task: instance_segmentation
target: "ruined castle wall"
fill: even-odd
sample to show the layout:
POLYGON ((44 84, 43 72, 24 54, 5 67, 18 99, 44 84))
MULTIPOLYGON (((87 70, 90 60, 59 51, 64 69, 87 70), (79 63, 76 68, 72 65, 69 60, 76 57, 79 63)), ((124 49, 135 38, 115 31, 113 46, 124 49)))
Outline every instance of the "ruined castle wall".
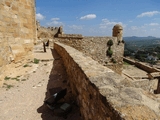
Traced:
POLYGON ((79 106, 82 116, 84 120, 130 120, 135 119, 139 120, 146 119, 160 119, 159 113, 160 111, 158 106, 160 101, 154 101, 152 100, 153 96, 152 95, 150 99, 149 96, 145 96, 145 92, 141 89, 137 88, 129 87, 124 83, 127 83, 126 79, 122 78, 121 76, 114 72, 110 69, 101 65, 96 61, 95 61, 90 57, 87 56, 75 49, 69 46, 65 45, 61 43, 55 43, 54 48, 62 58, 66 69, 70 86, 75 100, 79 106), (151 100, 153 105, 148 104, 151 100))
POLYGON ((6 65, 10 63, 12 61, 16 61, 14 62, 24 59, 28 59, 32 58, 32 54, 33 44, 36 40, 36 30, 35 11, 35 1, 33 0, 0 0, 0 69, 1 69, 6 65))
POLYGON ((59 41, 73 47, 82 52, 88 56, 92 57, 93 59, 106 66, 121 74, 122 70, 123 61, 124 45, 122 42, 120 43, 119 44, 116 37, 83 37, 83 39, 68 39, 70 38, 63 39, 59 38, 55 38, 54 41, 59 41), (108 48, 107 43, 110 39, 111 40, 113 41, 113 45, 111 47, 112 52, 113 50, 113 55, 111 57, 107 56, 107 52, 108 48))
POLYGON ((37 29, 37 38, 40 39, 53 39, 53 37, 57 34, 58 30, 58 27, 55 28, 53 27, 48 28, 39 26, 37 29))

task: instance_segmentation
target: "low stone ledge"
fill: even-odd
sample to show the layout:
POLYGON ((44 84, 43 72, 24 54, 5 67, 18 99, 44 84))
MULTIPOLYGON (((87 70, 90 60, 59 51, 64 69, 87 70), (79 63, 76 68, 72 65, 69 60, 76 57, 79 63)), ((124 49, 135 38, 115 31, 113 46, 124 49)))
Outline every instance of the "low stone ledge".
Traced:
POLYGON ((149 73, 156 72, 160 72, 160 70, 149 66, 144 64, 145 63, 135 61, 125 57, 123 59, 124 61, 129 63, 130 64, 134 65, 139 68, 149 73))
POLYGON ((77 50, 73 48, 63 44, 59 43, 54 43, 54 48, 62 58, 67 72, 70 85, 73 94, 75 99, 80 107, 81 114, 85 120, 122 120, 122 119, 126 120, 130 120, 137 119, 137 120, 148 119, 152 120, 156 119, 160 119, 159 113, 160 111, 159 107, 160 105, 160 100, 156 100, 152 95, 146 95, 145 91, 139 88, 127 87, 125 80, 123 77, 114 72, 110 69, 99 64, 91 58, 86 56, 77 50))
POLYGON ((70 38, 83 39, 83 36, 80 34, 58 34, 58 36, 56 37, 61 38, 70 38))

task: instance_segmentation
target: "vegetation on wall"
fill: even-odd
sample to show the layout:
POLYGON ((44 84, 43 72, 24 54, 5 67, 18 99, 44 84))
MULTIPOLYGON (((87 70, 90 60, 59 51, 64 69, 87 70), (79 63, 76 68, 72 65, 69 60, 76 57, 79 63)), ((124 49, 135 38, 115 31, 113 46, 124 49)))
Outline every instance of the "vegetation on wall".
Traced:
POLYGON ((107 46, 111 47, 113 44, 113 40, 109 40, 107 43, 107 46))
POLYGON ((107 56, 112 57, 113 52, 110 47, 109 47, 107 51, 107 56))
POLYGON ((110 60, 114 63, 117 63, 117 61, 113 58, 110 60))
POLYGON ((107 43, 108 49, 106 53, 107 53, 107 56, 112 57, 113 51, 112 52, 111 47, 113 44, 113 40, 109 40, 107 43))
POLYGON ((118 40, 118 45, 121 43, 125 44, 125 41, 123 39, 122 41, 118 40))

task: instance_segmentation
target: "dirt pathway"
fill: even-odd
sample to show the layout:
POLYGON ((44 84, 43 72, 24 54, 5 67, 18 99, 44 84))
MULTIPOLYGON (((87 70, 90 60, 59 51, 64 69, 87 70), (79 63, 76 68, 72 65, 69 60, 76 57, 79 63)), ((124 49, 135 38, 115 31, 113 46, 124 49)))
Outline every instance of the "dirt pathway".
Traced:
MULTIPOLYGON (((63 120, 64 118, 53 115, 53 111, 49 110, 43 103, 44 100, 51 95, 48 91, 52 88, 60 87, 63 88, 67 87, 67 83, 66 81, 67 79, 64 67, 63 66, 61 59, 56 53, 53 49, 52 51, 54 60, 41 62, 36 67, 37 68, 35 71, 35 66, 34 63, 30 63, 30 67, 34 66, 33 68, 34 70, 31 72, 21 76, 21 77, 15 79, 19 79, 13 85, 15 86, 10 88, 11 87, 6 86, 2 88, 0 88, 0 120, 63 120)), ((67 120, 80 120, 80 114, 78 110, 78 107, 74 106, 72 112, 68 116, 67 120)), ((68 101, 71 101, 71 95, 68 95, 68 101)), ((11 79, 7 81, 10 81, 15 80, 10 78, 11 79)), ((69 92, 69 90, 67 94, 71 94, 69 92)))
POLYGON ((0 114, 0 120, 39 120, 41 119, 41 115, 36 113, 38 112, 36 111, 43 103, 45 95, 49 77, 51 68, 52 68, 52 61, 48 62, 42 63, 39 63, 38 69, 34 72, 27 75, 25 75, 20 79, 26 79, 26 81, 22 81, 13 85, 15 86, 7 90, 5 89, 7 88, 0 88, 0 114), (46 66, 43 64, 47 64, 46 66))

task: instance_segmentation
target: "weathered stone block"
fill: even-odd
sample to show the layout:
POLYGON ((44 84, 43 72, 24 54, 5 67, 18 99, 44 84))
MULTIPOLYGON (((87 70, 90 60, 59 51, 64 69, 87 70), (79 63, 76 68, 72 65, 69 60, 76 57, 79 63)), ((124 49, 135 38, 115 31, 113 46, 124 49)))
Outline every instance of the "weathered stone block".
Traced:
POLYGON ((14 11, 18 11, 18 6, 12 5, 12 10, 14 11))
POLYGON ((5 1, 5 3, 9 8, 11 6, 11 2, 7 1, 5 1))
POLYGON ((31 29, 32 27, 32 25, 27 23, 25 23, 22 25, 26 28, 31 29))
POLYGON ((8 28, 0 26, 0 32, 6 32, 6 29, 8 28))

